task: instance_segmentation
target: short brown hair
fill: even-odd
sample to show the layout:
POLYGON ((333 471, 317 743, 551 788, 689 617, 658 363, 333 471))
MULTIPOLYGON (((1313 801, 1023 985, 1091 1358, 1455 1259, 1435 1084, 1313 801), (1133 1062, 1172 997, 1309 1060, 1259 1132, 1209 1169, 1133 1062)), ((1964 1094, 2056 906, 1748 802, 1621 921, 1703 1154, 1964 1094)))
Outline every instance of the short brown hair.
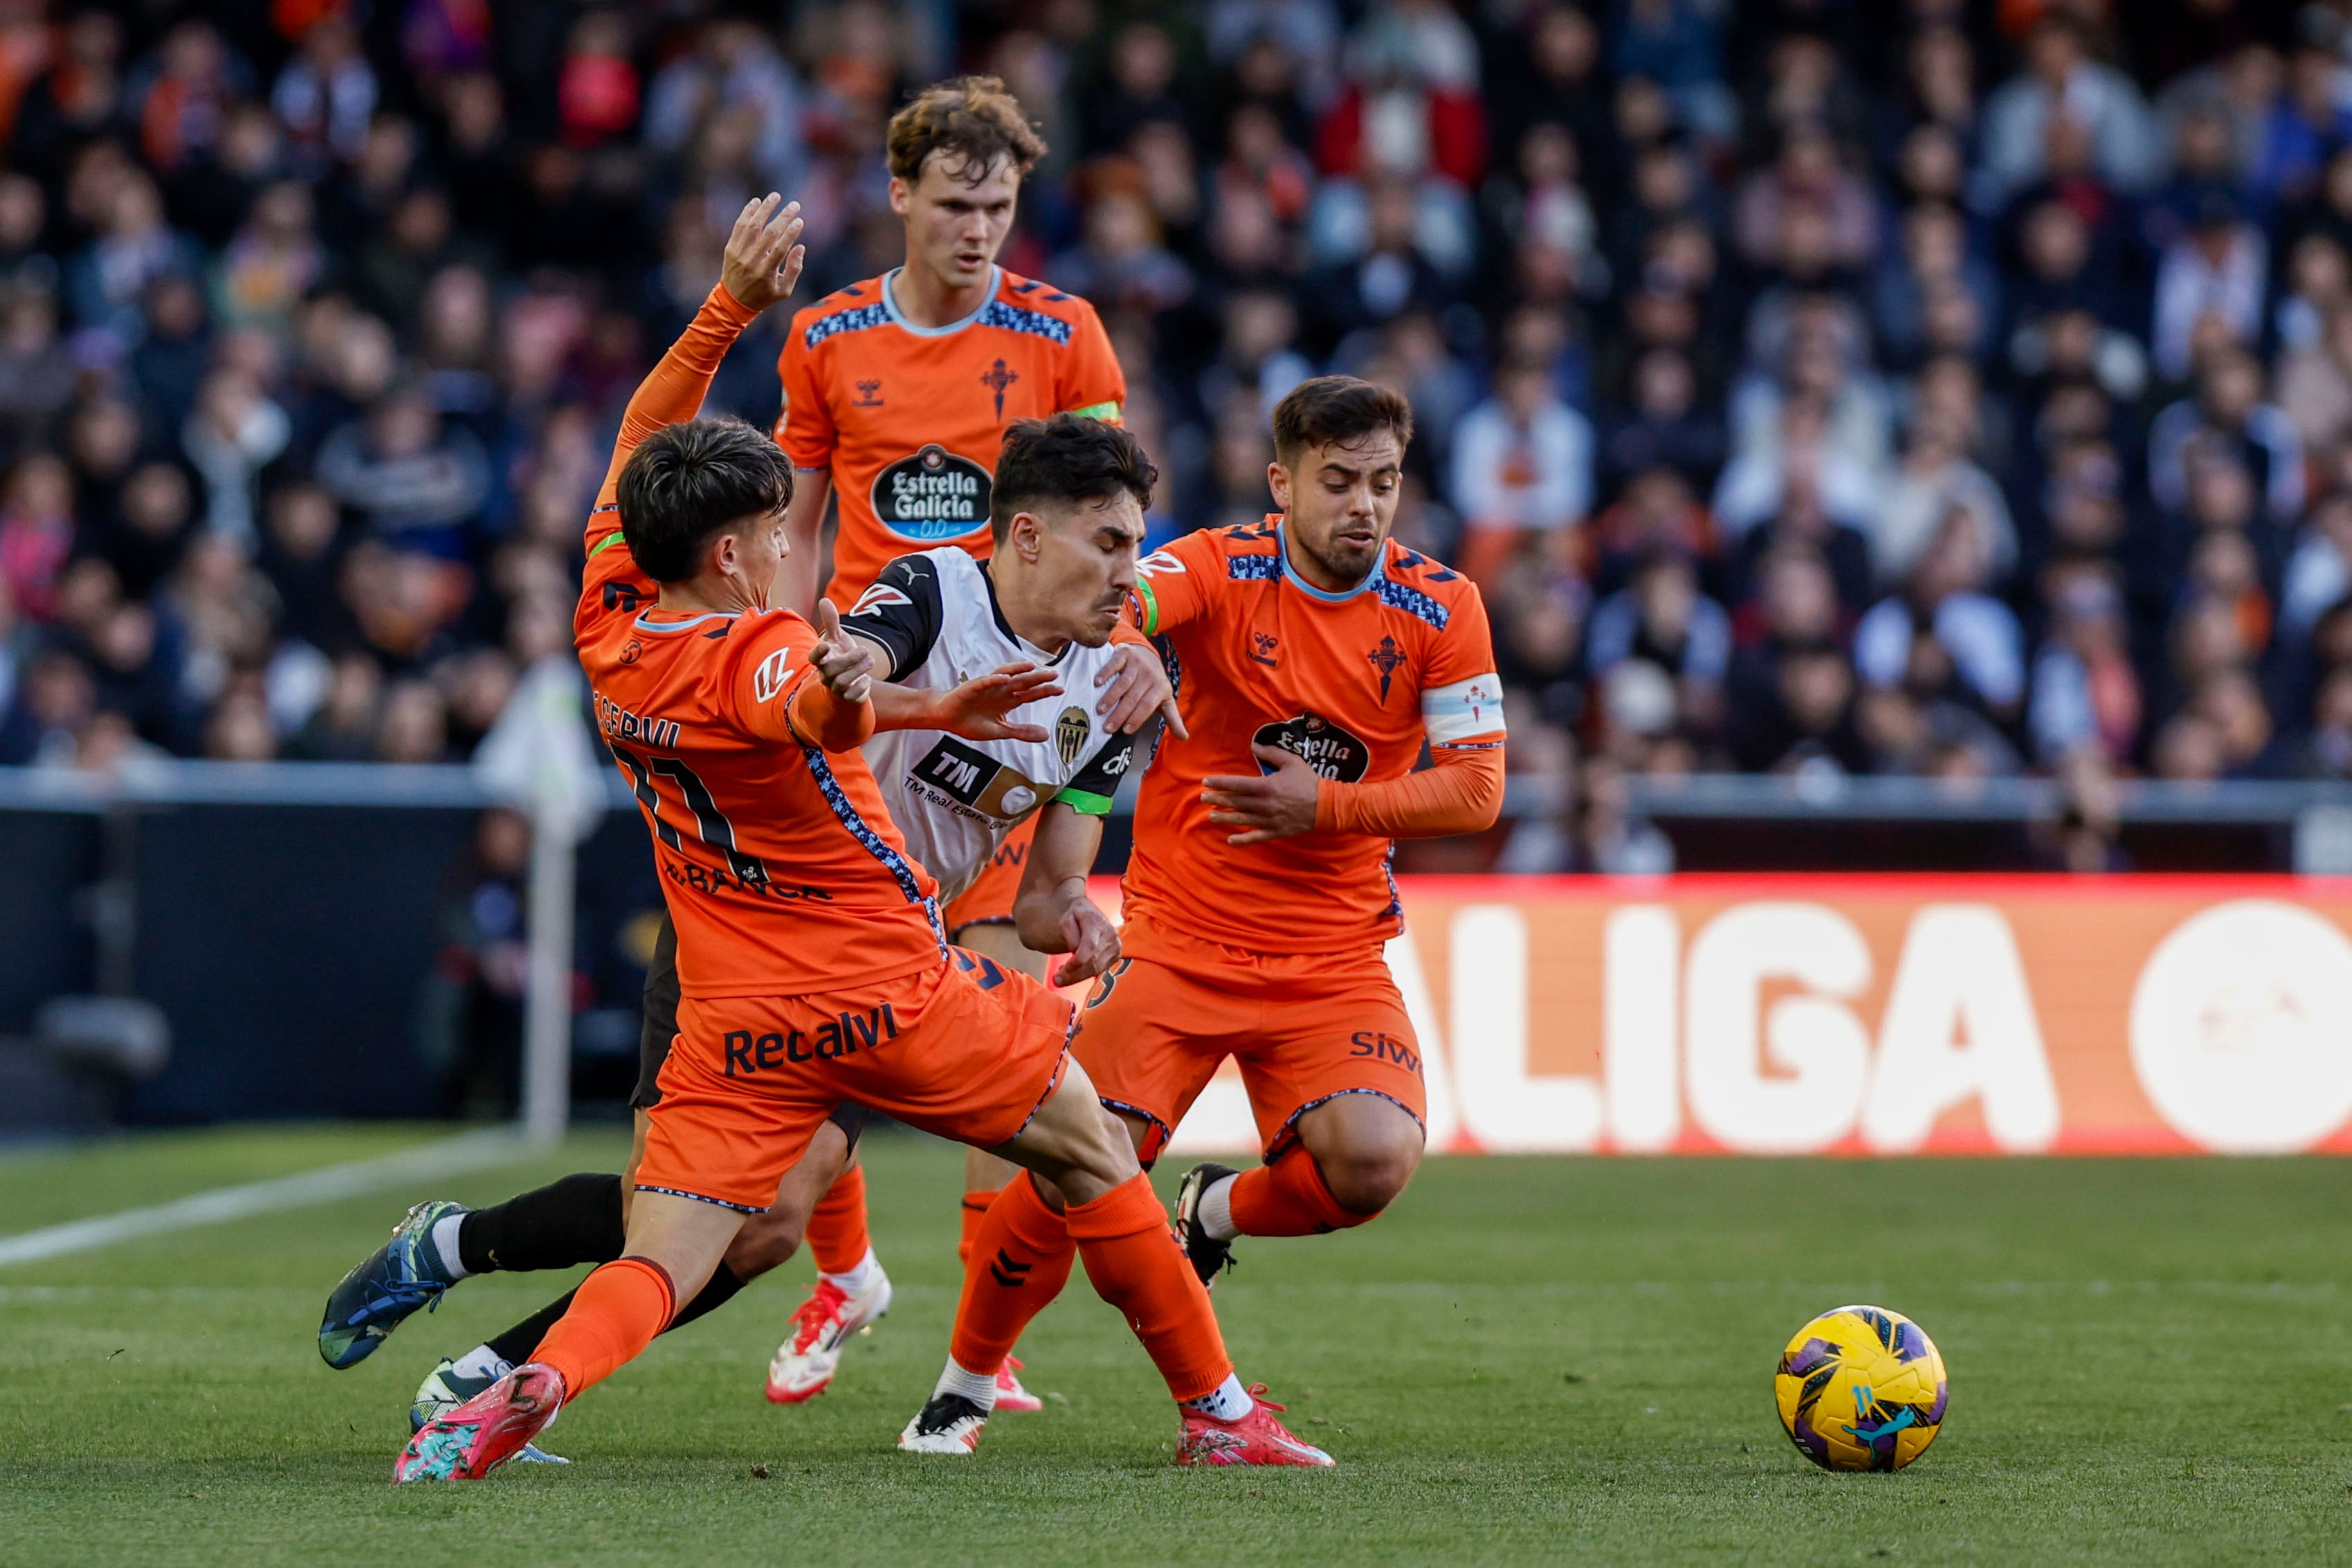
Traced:
POLYGON ((1046 143, 998 77, 971 76, 950 79, 925 89, 890 120, 887 136, 887 165, 891 175, 912 183, 919 179, 925 162, 936 152, 959 166, 955 177, 976 186, 1001 159, 1010 157, 1015 174, 1024 178, 1046 153, 1046 143))
POLYGON ((1335 445, 1349 446, 1382 428, 1392 431, 1402 447, 1411 440, 1414 422, 1408 400, 1395 391, 1356 377, 1334 374, 1311 378, 1300 384, 1278 402, 1273 415, 1273 430, 1277 457, 1286 465, 1304 450, 1335 445))

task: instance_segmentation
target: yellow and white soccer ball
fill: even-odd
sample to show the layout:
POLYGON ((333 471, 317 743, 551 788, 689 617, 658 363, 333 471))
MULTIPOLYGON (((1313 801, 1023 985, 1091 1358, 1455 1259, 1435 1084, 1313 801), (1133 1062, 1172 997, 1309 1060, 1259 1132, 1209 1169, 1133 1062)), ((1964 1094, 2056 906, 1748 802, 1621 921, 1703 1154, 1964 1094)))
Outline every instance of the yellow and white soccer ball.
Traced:
POLYGON ((1796 1447, 1816 1464, 1834 1471, 1895 1470, 1912 1462, 1934 1442, 1948 1410, 1948 1376, 1939 1352, 1919 1326, 1899 1314, 1864 1304, 1836 1308, 1803 1325, 1784 1349, 1774 1381, 1780 1419, 1796 1447))

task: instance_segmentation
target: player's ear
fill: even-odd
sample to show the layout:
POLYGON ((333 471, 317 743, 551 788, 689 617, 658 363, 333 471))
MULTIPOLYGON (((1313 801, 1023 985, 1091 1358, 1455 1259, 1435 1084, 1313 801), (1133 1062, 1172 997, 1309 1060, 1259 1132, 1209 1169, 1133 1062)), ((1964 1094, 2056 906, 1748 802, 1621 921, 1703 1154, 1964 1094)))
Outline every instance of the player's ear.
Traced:
POLYGON ((893 175, 888 183, 888 197, 890 207, 894 214, 903 218, 908 215, 911 200, 911 187, 909 182, 900 176, 893 175))
POLYGON ((1288 512, 1291 498, 1290 475, 1286 468, 1277 460, 1269 462, 1267 471, 1269 488, 1278 510, 1288 512))
POLYGON ((733 529, 722 529, 715 534, 703 552, 702 568, 721 576, 740 574, 743 568, 743 554, 740 535, 733 529))
POLYGON ((1026 562, 1034 563, 1041 555, 1044 521, 1034 512, 1024 510, 1016 513, 1009 527, 1008 541, 1026 562))

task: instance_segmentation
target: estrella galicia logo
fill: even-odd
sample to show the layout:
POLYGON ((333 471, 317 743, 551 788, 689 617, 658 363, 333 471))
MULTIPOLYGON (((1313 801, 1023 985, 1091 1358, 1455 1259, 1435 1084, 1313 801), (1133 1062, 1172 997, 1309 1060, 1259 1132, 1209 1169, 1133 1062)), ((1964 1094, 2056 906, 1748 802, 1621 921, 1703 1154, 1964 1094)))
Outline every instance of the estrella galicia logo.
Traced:
POLYGON ((1090 720, 1083 707, 1073 705, 1063 710, 1057 718, 1055 728, 1055 747, 1065 767, 1075 767, 1090 732, 1090 720))
POLYGON ((933 443, 880 470, 874 482, 870 500, 882 525, 902 537, 926 543, 961 538, 987 523, 992 484, 991 473, 976 463, 933 443))
MULTIPOLYGON (((1254 743, 1288 751, 1305 759, 1321 778, 1349 784, 1360 782, 1370 766, 1370 750, 1367 744, 1339 726, 1309 712, 1286 721, 1261 725, 1253 737, 1254 743)), ((1262 773, 1273 771, 1261 762, 1262 773)))

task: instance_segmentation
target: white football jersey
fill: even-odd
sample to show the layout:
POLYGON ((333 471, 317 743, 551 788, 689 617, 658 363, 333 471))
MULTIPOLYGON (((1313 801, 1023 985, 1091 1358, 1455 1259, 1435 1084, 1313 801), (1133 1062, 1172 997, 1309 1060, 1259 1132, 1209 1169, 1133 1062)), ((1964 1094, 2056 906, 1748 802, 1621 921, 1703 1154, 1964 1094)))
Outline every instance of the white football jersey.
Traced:
POLYGON ((1045 742, 969 741, 938 731, 911 730, 878 731, 864 750, 910 851, 938 881, 943 904, 971 886, 1010 831, 1052 799, 1090 815, 1105 815, 1133 755, 1133 735, 1108 733, 1095 708, 1097 678, 1117 655, 1116 644, 1092 649, 1073 642, 1054 657, 1016 636, 1005 623, 988 574, 968 551, 950 546, 896 558, 844 617, 843 626, 887 651, 887 679, 914 689, 944 690, 1011 662, 1027 662, 1055 669, 1063 693, 1013 710, 1011 721, 1042 726, 1045 742))

